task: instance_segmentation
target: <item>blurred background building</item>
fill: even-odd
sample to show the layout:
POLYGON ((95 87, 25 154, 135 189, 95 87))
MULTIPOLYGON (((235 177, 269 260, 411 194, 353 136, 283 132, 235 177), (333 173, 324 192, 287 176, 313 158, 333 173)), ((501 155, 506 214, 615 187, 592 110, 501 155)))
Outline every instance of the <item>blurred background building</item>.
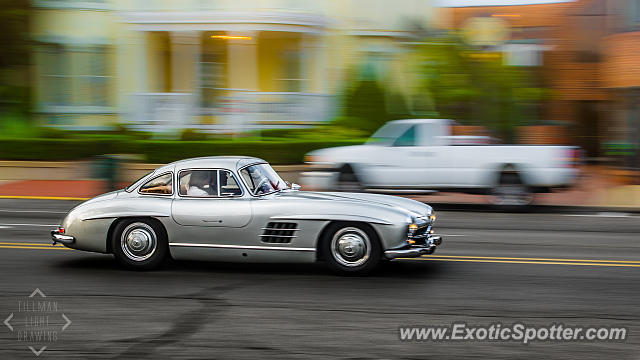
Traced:
POLYGON ((430 0, 330 0, 324 1, 302 0, 83 0, 33 0, 35 14, 32 19, 32 36, 37 42, 34 51, 34 79, 35 112, 40 123, 80 129, 96 129, 123 122, 142 130, 158 131, 168 128, 193 128, 215 131, 234 131, 272 125, 298 125, 325 122, 336 116, 336 97, 349 73, 374 72, 377 79, 401 93, 411 92, 414 86, 405 66, 414 28, 427 29, 433 22, 436 14, 430 0))
MULTIPOLYGON (((542 102, 538 114, 540 124, 552 122, 565 126, 569 141, 581 146, 589 157, 625 154, 632 155, 625 160, 638 165, 637 144, 640 134, 640 101, 638 90, 640 83, 640 0, 578 0, 574 1, 532 5, 506 6, 475 6, 451 8, 447 28, 469 33, 500 33, 504 38, 494 44, 489 44, 482 49, 487 52, 499 52, 508 65, 526 67, 535 74, 541 86, 551 90, 547 101, 542 102), (474 21, 480 19, 495 24, 479 30, 472 27, 474 21)), ((529 128, 525 136, 532 137, 554 137, 552 127, 534 129, 529 128)))

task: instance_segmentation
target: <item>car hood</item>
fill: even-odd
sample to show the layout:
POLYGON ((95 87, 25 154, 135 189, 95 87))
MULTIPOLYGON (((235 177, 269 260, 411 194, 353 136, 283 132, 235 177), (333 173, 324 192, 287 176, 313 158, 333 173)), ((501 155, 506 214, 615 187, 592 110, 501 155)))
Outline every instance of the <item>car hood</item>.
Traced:
POLYGON ((387 195, 366 193, 328 192, 294 191, 283 191, 275 194, 276 198, 292 200, 297 199, 309 201, 358 204, 395 210, 416 217, 427 216, 432 213, 432 209, 429 205, 413 200, 401 197, 387 195))

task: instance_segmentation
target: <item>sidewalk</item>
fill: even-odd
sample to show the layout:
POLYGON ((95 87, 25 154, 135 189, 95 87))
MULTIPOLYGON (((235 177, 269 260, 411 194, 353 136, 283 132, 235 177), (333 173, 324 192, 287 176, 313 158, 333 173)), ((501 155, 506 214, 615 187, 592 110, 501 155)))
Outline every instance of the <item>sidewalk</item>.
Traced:
MULTIPOLYGON (((584 168, 581 176, 571 189, 547 194, 537 194, 535 203, 539 205, 608 208, 619 210, 632 210, 640 211, 640 185, 626 185, 606 167, 591 166, 584 168)), ((107 191, 105 181, 95 180, 0 180, 0 198, 25 198, 83 200, 97 195, 107 191)), ((483 195, 474 195, 454 193, 437 193, 432 195, 411 196, 415 199, 434 204, 486 204, 488 199, 483 195)), ((127 186, 124 182, 121 187, 127 186)))
POLYGON ((84 200, 100 194, 106 192, 106 182, 97 180, 32 180, 14 181, 11 180, 7 181, 0 181, 0 198, 23 198, 46 199, 84 200))
MULTIPOLYGON (((582 168, 580 177, 570 189, 549 193, 537 194, 534 201, 536 205, 559 206, 571 206, 605 208, 635 210, 640 210, 640 185, 626 185, 621 176, 613 175, 610 168, 602 166, 587 166, 582 168)), ((413 198, 430 203, 465 204, 487 204, 487 196, 453 193, 436 194, 432 195, 426 195, 413 198)))

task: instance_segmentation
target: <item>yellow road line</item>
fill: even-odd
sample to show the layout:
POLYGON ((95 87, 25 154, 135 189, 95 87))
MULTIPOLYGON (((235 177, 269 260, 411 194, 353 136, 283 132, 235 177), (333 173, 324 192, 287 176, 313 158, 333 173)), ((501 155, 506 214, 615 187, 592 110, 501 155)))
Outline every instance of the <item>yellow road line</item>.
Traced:
POLYGON ((32 246, 14 246, 0 245, 0 248, 15 249, 28 249, 49 250, 74 250, 69 248, 63 247, 57 247, 52 246, 50 247, 32 246))
MULTIPOLYGON (((29 243, 11 242, 0 242, 0 245, 19 245, 38 246, 54 246, 50 243, 29 243)), ((61 245, 54 245, 59 247, 63 245, 61 245)))
MULTIPOLYGON (((640 261, 606 260, 582 259, 537 258, 522 258, 500 257, 483 257, 463 256, 429 255, 416 258, 401 258, 405 260, 436 261, 469 262, 494 263, 527 264, 564 265, 593 266, 630 267, 640 267, 640 261)), ((46 250, 50 249, 59 250, 74 250, 69 248, 57 245, 55 246, 43 243, 22 243, 0 242, 0 248, 15 249, 33 249, 46 250)))
POLYGON ((79 197, 65 197, 43 196, 38 196, 8 195, 0 195, 0 199, 27 199, 48 200, 87 200, 91 198, 79 197))
POLYGON ((590 263, 568 262, 552 262, 548 261, 544 262, 540 261, 516 261, 502 260, 460 259, 434 258, 424 257, 420 257, 418 258, 402 258, 406 260, 435 261, 471 262, 494 263, 532 264, 557 265, 571 265, 594 266, 600 266, 623 267, 640 267, 640 264, 631 264, 609 263, 590 263))
POLYGON ((473 256, 464 256, 442 255, 428 255, 429 258, 449 258, 472 259, 478 259, 501 260, 515 260, 538 261, 558 261, 581 262, 595 262, 618 263, 635 263, 640 264, 640 261, 615 260, 611 260, 579 259, 555 258, 532 258, 510 257, 495 257, 473 256))

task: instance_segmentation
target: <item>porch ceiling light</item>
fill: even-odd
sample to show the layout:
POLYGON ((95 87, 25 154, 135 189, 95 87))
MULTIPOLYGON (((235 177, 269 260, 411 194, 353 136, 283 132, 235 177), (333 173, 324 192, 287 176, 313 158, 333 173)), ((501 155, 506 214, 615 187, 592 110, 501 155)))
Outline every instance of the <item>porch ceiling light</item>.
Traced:
POLYGON ((250 36, 240 36, 222 35, 213 35, 209 37, 213 39, 233 40, 250 40, 253 38, 250 36))
POLYGON ((490 16, 495 17, 504 17, 506 18, 510 17, 514 18, 522 16, 519 14, 493 14, 490 16))

